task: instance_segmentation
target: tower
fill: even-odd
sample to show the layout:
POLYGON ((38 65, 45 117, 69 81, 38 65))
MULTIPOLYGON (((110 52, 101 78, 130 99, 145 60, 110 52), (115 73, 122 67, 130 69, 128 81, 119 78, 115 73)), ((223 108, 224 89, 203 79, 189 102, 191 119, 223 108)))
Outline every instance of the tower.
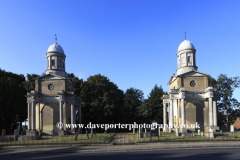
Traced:
POLYGON ((177 54, 176 52, 178 64, 177 75, 179 75, 189 71, 196 70, 197 72, 198 67, 196 65, 196 57, 195 59, 196 50, 191 42, 187 40, 185 40, 179 45, 178 49, 177 54))
POLYGON ((64 77, 66 77, 65 66, 65 60, 66 56, 62 48, 58 43, 53 43, 48 49, 47 54, 46 52, 47 60, 47 70, 44 72, 47 74, 52 74, 64 77))
POLYGON ((71 133, 75 132, 73 127, 69 128, 66 127, 66 124, 76 124, 76 107, 78 110, 78 122, 81 123, 81 98, 74 95, 74 86, 73 82, 71 78, 66 78, 65 64, 65 60, 66 56, 62 47, 56 42, 49 47, 46 54, 47 58, 47 69, 45 72, 46 74, 42 76, 35 79, 35 89, 27 93, 28 113, 28 133, 35 134, 38 132, 41 132, 45 134, 55 134, 64 135, 66 132, 71 133))
POLYGON ((207 132, 206 136, 213 137, 213 133, 216 128, 217 130, 217 110, 216 103, 217 91, 210 86, 208 86, 208 79, 209 75, 201 72, 197 71, 198 67, 196 65, 196 50, 193 44, 189 41, 185 39, 179 46, 176 54, 177 56, 177 75, 172 74, 168 83, 169 87, 169 94, 163 95, 163 122, 166 126, 168 120, 168 124, 169 128, 164 127, 164 131, 171 131, 178 128, 183 128, 181 131, 183 135, 188 135, 187 130, 195 131, 199 129, 205 132, 207 132), (190 126, 199 124, 200 128, 192 128, 190 126), (168 119, 166 115, 167 109, 168 106, 168 119))

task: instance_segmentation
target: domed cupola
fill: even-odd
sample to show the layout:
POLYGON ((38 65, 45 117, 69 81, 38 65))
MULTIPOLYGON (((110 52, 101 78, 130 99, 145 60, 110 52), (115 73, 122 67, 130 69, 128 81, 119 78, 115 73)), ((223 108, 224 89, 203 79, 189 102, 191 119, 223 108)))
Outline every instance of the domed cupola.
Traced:
POLYGON ((186 40, 185 40, 179 45, 177 53, 177 57, 178 63, 177 75, 179 75, 193 70, 197 70, 196 62, 195 55, 196 50, 194 46, 190 41, 186 40))
POLYGON ((56 52, 64 54, 64 52, 62 48, 58 43, 55 43, 53 44, 49 47, 47 52, 56 52))
POLYGON ((47 54, 46 52, 47 58, 47 70, 44 72, 47 74, 52 74, 64 77, 66 77, 65 66, 65 60, 66 56, 63 49, 58 43, 53 43, 48 49, 47 54))
POLYGON ((184 49, 195 49, 193 44, 189 41, 188 40, 184 40, 179 46, 178 48, 178 52, 184 49))

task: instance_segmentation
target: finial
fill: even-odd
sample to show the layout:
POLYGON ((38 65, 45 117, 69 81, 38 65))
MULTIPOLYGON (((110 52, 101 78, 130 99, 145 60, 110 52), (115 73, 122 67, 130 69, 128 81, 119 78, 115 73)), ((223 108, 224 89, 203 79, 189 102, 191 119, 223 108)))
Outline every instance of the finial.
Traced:
POLYGON ((186 31, 185 33, 185 41, 186 39, 186 31))
POLYGON ((55 33, 55 43, 57 43, 57 35, 55 33))

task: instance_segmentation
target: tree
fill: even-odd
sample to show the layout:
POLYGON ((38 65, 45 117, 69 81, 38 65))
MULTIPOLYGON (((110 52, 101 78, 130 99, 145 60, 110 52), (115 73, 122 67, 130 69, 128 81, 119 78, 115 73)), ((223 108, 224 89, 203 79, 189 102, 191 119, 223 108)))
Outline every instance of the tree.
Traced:
POLYGON ((159 86, 158 88, 157 83, 151 91, 148 97, 148 98, 147 102, 148 100, 147 116, 149 120, 152 119, 159 119, 159 123, 164 123, 162 122, 163 120, 163 102, 162 98, 163 94, 165 94, 162 88, 162 86, 159 86))
MULTIPOLYGON (((218 108, 220 108, 219 105, 219 103, 220 99, 221 99, 219 94, 217 94, 217 124, 220 126, 222 126, 224 121, 225 121, 224 113, 221 111, 220 112, 218 108)), ((219 87, 217 80, 214 78, 210 76, 208 78, 208 82, 209 86, 211 86, 216 89, 218 90, 218 85, 219 87)))
POLYGON ((209 86, 213 86, 211 87, 218 89, 218 85, 217 86, 218 83, 216 82, 218 81, 213 78, 214 77, 209 76, 208 78, 208 82, 209 86))
POLYGON ((224 114, 226 114, 226 122, 229 123, 229 115, 233 110, 238 109, 239 109, 239 102, 234 98, 232 96, 235 88, 238 88, 240 84, 240 80, 239 77, 227 77, 227 75, 222 74, 221 73, 219 77, 218 75, 217 85, 218 91, 218 102, 219 100, 218 106, 218 110, 224 114))
POLYGON ((27 74, 27 81, 26 81, 23 83, 25 88, 27 92, 30 92, 31 90, 35 90, 35 78, 40 77, 40 75, 34 74, 27 74))
POLYGON ((26 98, 23 96, 26 95, 26 91, 24 85, 23 86, 25 79, 24 75, 20 74, 20 75, 5 71, 0 69, 0 121, 0 130, 5 129, 6 129, 8 134, 12 131, 17 128, 18 124, 18 122, 20 122, 20 126, 22 129, 21 122, 23 122, 27 117, 27 109, 26 98))
POLYGON ((78 77, 74 77, 76 76, 72 73, 67 73, 66 77, 69 78, 71 78, 74 84, 74 93, 76 96, 80 96, 82 84, 83 83, 83 79, 79 79, 78 77))
POLYGON ((119 89, 118 89, 117 85, 112 82, 110 82, 108 78, 100 74, 94 76, 90 76, 87 80, 82 83, 80 95, 82 100, 83 123, 85 123, 85 124, 90 122, 95 123, 103 123, 101 124, 108 123, 119 123, 123 121, 123 112, 122 108, 124 105, 124 97, 123 93, 124 92, 119 89))
MULTIPOLYGON (((138 123, 142 122, 142 112, 140 112, 141 107, 139 106, 142 106, 144 101, 144 94, 141 90, 132 88, 129 89, 128 88, 124 94, 125 96, 125 104, 126 112, 127 112, 126 116, 128 120, 128 123, 138 122, 138 123)), ((144 109, 143 107, 142 109, 144 109)))
POLYGON ((229 123, 229 122, 233 123, 237 116, 239 112, 239 103, 236 99, 232 97, 233 95, 234 89, 239 87, 239 77, 227 77, 227 75, 221 74, 219 75, 217 80, 210 76, 209 77, 208 81, 210 86, 212 86, 217 89, 218 96, 217 97, 217 102, 218 100, 217 106, 218 110, 217 108, 218 114, 217 112, 218 121, 218 125, 222 126, 224 122, 229 123))

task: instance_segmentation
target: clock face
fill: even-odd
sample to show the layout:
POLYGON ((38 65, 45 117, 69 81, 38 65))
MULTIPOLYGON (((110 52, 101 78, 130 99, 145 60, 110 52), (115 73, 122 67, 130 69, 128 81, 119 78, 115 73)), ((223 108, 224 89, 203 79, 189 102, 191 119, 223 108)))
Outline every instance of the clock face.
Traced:
POLYGON ((190 86, 193 87, 197 84, 196 83, 193 79, 190 83, 190 86))
POLYGON ((54 85, 53 84, 49 84, 48 87, 49 90, 53 90, 54 89, 54 85))

